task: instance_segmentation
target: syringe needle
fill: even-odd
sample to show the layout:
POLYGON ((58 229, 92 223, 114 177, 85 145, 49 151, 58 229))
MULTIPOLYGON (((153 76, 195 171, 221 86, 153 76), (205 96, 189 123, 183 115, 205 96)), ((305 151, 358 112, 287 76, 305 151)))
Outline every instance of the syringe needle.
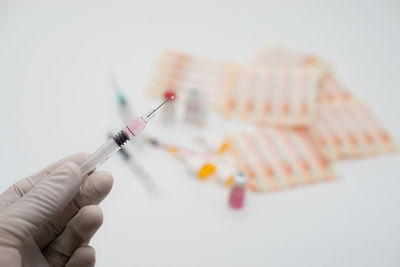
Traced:
POLYGON ((150 112, 146 117, 147 118, 148 118, 156 111, 160 108, 166 103, 169 101, 174 99, 176 97, 173 95, 171 96, 164 101, 157 107, 150 112))

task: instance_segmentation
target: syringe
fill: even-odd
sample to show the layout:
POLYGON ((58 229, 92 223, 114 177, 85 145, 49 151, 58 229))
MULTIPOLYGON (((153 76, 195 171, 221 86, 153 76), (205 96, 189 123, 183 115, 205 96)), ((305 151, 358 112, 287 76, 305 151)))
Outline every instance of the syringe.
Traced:
POLYGON ((142 131, 146 126, 147 122, 154 116, 156 111, 162 106, 170 100, 174 99, 174 94, 169 98, 168 98, 157 107, 151 110, 147 115, 140 117, 135 118, 133 121, 115 135, 88 158, 80 167, 82 176, 89 174, 92 172, 100 165, 111 156, 111 154, 117 151, 127 142, 132 138, 142 131))

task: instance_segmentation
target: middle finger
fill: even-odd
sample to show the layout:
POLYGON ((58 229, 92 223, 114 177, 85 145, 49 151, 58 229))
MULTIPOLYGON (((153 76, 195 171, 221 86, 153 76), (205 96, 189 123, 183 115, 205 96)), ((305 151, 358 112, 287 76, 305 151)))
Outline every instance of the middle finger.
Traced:
POLYGON ((42 249, 47 246, 50 242, 63 232, 67 224, 76 213, 83 207, 89 205, 97 205, 107 196, 111 189, 113 184, 113 176, 107 172, 98 171, 93 173, 85 179, 79 191, 72 201, 67 206, 67 207, 44 227, 38 230, 33 236, 37 243, 40 249, 42 249))

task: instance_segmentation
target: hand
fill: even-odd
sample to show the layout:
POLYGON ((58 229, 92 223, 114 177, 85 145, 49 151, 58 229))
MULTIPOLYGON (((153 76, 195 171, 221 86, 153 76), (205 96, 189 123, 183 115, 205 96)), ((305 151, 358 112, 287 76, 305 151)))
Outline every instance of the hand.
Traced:
POLYGON ((86 154, 76 154, 60 161, 35 174, 17 182, 0 196, 0 266, 35 266, 95 266, 95 253, 93 248, 87 245, 90 240, 102 223, 103 219, 101 209, 97 206, 107 195, 111 189, 113 182, 112 176, 105 172, 95 172, 82 179, 79 166, 89 156, 86 154))

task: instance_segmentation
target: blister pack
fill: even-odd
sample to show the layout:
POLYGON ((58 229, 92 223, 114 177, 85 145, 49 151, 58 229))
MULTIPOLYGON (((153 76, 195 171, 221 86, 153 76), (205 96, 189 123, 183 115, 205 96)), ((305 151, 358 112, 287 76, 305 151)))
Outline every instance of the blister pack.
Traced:
POLYGON ((302 53, 276 46, 269 46, 257 55, 253 61, 253 65, 262 66, 295 67, 300 69, 315 68, 319 70, 320 74, 317 87, 317 101, 333 101, 338 99, 345 100, 350 98, 350 94, 335 78, 331 69, 327 63, 314 55, 302 53))
POLYGON ((311 124, 315 112, 316 92, 320 76, 319 68, 278 67, 274 66, 250 66, 239 71, 237 76, 236 81, 232 87, 226 87, 227 90, 225 98, 228 100, 223 108, 223 114, 227 117, 235 117, 241 120, 253 122, 260 124, 265 124, 281 126, 307 126, 311 124))
POLYGON ((311 134, 313 139, 317 145, 329 159, 335 159, 349 157, 358 157, 377 154, 394 152, 396 149, 396 145, 385 129, 380 125, 378 121, 364 104, 353 100, 339 100, 324 102, 318 105, 318 109, 316 113, 316 120, 311 129, 311 134))
POLYGON ((224 100, 224 93, 227 87, 231 87, 236 75, 236 65, 230 62, 226 61, 211 60, 191 55, 177 51, 167 50, 162 55, 158 63, 155 71, 152 77, 148 90, 152 95, 162 96, 166 90, 174 90, 181 99, 185 99, 190 90, 195 89, 205 98, 206 102, 218 108, 224 100))
POLYGON ((236 169, 245 172, 249 177, 249 187, 257 191, 273 191, 288 187, 292 187, 303 184, 311 183, 322 180, 331 180, 334 176, 329 166, 329 162, 324 155, 319 152, 313 144, 307 132, 303 130, 291 130, 285 129, 264 127, 251 131, 243 131, 229 135, 228 139, 230 144, 229 148, 227 152, 233 159, 236 165, 236 169))

